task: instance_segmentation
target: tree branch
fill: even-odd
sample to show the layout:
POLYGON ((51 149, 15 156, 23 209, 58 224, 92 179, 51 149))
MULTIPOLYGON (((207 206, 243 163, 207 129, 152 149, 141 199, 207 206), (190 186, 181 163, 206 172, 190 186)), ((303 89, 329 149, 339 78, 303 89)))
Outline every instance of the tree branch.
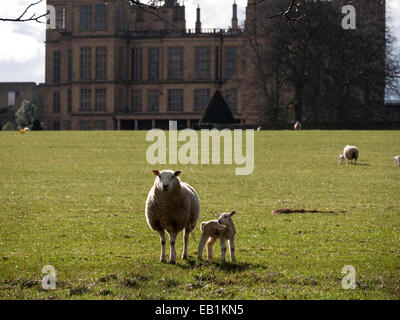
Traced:
POLYGON ((28 6, 25 9, 21 15, 17 18, 1 18, 0 16, 0 21, 7 22, 22 22, 35 21, 39 23, 45 23, 45 22, 40 20, 40 19, 45 17, 49 14, 47 12, 44 14, 38 15, 38 17, 35 13, 30 17, 25 17, 25 16, 31 7, 35 6, 42 2, 44 0, 39 0, 39 1, 32 3, 28 6))

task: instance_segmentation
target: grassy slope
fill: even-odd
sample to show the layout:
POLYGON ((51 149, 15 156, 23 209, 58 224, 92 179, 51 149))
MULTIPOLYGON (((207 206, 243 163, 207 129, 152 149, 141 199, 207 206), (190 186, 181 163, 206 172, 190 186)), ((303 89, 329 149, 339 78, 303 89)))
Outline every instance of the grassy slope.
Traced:
MULTIPOLYGON (((393 156, 400 153, 400 132, 334 132, 312 131, 290 132, 256 132, 255 171, 251 176, 234 176, 234 165, 170 166, 183 171, 182 178, 196 188, 202 204, 200 221, 212 219, 221 211, 238 210, 235 220, 238 231, 236 240, 238 263, 219 264, 219 243, 215 248, 215 261, 195 266, 196 243, 190 238, 188 262, 179 260, 176 266, 159 263, 159 237, 147 227, 144 215, 144 203, 154 178, 145 157, 147 145, 144 132, 58 132, 0 133, 0 298, 44 299, 49 298, 164 299, 211 299, 363 299, 368 298, 391 299, 400 297, 400 169, 393 166, 393 156), (338 166, 336 157, 345 144, 356 144, 361 150, 360 166, 338 166), (57 271, 57 291, 45 291, 40 287, 41 271, 43 265, 53 265, 57 271), (341 290, 342 268, 349 263, 357 269, 357 290, 341 290), (272 216, 270 211, 281 207, 333 210, 337 214, 297 214, 272 216)), ((182 252, 181 233, 177 243, 178 255, 182 252)), ((195 240, 199 240, 200 232, 196 229, 195 240)))

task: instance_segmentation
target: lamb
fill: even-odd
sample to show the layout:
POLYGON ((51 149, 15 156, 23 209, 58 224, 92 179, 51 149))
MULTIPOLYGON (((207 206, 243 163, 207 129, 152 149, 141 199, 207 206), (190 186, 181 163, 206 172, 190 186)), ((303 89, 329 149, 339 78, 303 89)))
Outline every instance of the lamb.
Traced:
POLYGON ((220 239, 221 253, 221 258, 222 262, 226 261, 225 257, 226 251, 226 240, 229 240, 230 253, 231 261, 234 262, 235 260, 235 236, 236 232, 232 217, 237 211, 233 211, 229 213, 222 213, 219 218, 219 220, 211 220, 207 222, 202 222, 200 229, 202 233, 198 248, 197 257, 199 260, 202 259, 202 255, 204 247, 207 241, 207 248, 208 260, 212 260, 212 249, 218 237, 220 239))
POLYGON ((196 192, 189 184, 180 181, 179 176, 182 171, 175 171, 165 170, 160 172, 156 170, 151 171, 156 175, 155 182, 148 195, 146 202, 146 208, 145 213, 147 222, 151 229, 159 233, 161 242, 161 262, 166 262, 165 243, 166 243, 165 234, 166 230, 170 238, 170 264, 176 264, 176 256, 175 241, 178 233, 183 230, 184 246, 182 259, 187 259, 188 253, 187 254, 189 236, 196 226, 200 211, 200 202, 196 192))
POLYGON ((353 159, 354 161, 354 165, 358 159, 359 155, 359 150, 358 148, 354 146, 346 145, 343 152, 344 157, 348 160, 349 164, 353 164, 353 159))
POLYGON ((341 164, 345 164, 345 158, 341 153, 339 156, 338 154, 338 158, 339 164, 343 165, 341 164))
POLYGON ((400 166, 400 156, 395 156, 394 158, 395 166, 400 166))
POLYGON ((298 120, 294 125, 294 130, 301 130, 301 124, 298 120))

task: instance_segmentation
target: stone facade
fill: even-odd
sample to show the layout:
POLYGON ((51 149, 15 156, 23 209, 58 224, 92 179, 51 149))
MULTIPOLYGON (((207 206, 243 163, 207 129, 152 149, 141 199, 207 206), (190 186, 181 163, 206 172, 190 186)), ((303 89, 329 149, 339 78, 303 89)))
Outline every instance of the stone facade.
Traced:
POLYGON ((201 29, 200 9, 195 29, 186 29, 185 7, 178 4, 173 0, 169 1, 155 13, 138 7, 129 7, 128 2, 109 0, 106 6, 103 0, 79 0, 75 1, 49 0, 48 4, 56 7, 57 17, 57 30, 48 30, 46 38, 46 78, 45 101, 47 118, 45 122, 46 130, 100 130, 168 128, 168 120, 177 120, 180 128, 190 127, 200 119, 208 93, 210 99, 217 89, 224 93, 237 121, 245 122, 240 76, 244 63, 244 47, 245 41, 242 30, 237 27, 236 6, 234 4, 233 27, 227 30, 214 29, 210 30, 201 29))

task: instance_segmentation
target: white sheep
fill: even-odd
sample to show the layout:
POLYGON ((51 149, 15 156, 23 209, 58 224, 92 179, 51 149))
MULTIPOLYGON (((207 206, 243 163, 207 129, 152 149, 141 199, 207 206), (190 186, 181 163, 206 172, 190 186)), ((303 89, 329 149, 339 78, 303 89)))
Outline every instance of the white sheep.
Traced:
POLYGON ((166 262, 165 243, 165 231, 168 232, 170 239, 170 263, 175 264, 176 260, 175 240, 177 235, 180 231, 184 230, 184 246, 182 259, 187 259, 188 242, 190 233, 194 230, 199 217, 200 207, 199 199, 194 189, 188 184, 180 181, 179 176, 181 171, 174 172, 169 170, 162 171, 152 170, 156 177, 154 184, 149 193, 146 202, 146 211, 145 213, 147 222, 151 229, 159 233, 161 242, 161 262, 166 262))
POLYGON ((343 152, 344 157, 348 160, 349 164, 353 164, 353 159, 354 161, 354 165, 358 159, 359 155, 359 150, 358 148, 354 146, 346 145, 343 152))
POLYGON ((394 158, 395 166, 400 166, 400 156, 395 156, 394 158))
POLYGON ((234 262, 235 260, 235 236, 236 232, 232 217, 237 211, 233 211, 229 213, 221 213, 219 220, 211 220, 207 222, 202 222, 200 228, 202 235, 199 243, 197 257, 199 260, 202 259, 202 255, 205 244, 207 243, 207 249, 208 259, 211 260, 212 258, 212 249, 217 239, 220 239, 221 253, 221 259, 224 263, 226 261, 225 257, 226 251, 226 241, 229 240, 230 253, 231 261, 234 262))
POLYGON ((298 120, 294 125, 294 130, 301 130, 301 126, 302 127, 300 122, 298 120))
POLYGON ((340 154, 339 156, 338 154, 338 158, 339 164, 343 165, 341 164, 345 164, 345 159, 344 155, 340 154))
POLYGON ((30 128, 28 127, 26 127, 22 130, 24 130, 24 132, 30 131, 30 128))

